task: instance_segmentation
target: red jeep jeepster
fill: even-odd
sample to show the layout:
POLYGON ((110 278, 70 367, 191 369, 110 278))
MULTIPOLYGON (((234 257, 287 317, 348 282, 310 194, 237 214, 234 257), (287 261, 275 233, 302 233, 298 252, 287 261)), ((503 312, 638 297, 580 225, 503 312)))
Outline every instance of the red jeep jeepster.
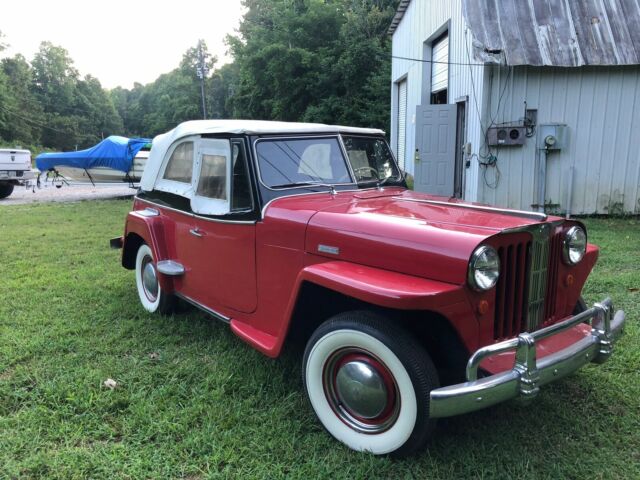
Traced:
POLYGON ((502 209, 410 192, 382 133, 378 130, 311 124, 245 121, 192 121, 156 138, 122 237, 112 239, 112 246, 122 248, 122 266, 134 270, 140 301, 149 312, 169 312, 178 297, 227 322, 234 333, 267 356, 277 357, 288 342, 306 342, 301 371, 309 400, 321 423, 334 437, 355 450, 404 455, 420 449, 432 435, 436 419, 475 411, 515 397, 533 398, 542 387, 591 362, 600 363, 607 359, 624 323, 624 312, 615 313, 609 299, 588 308, 581 299, 581 290, 598 257, 598 248, 588 243, 582 223, 529 212, 502 209))

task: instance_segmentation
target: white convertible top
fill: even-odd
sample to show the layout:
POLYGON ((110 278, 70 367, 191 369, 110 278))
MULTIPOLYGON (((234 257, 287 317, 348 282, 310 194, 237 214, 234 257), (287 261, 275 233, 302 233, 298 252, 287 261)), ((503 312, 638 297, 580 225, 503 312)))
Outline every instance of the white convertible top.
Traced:
POLYGON ((141 180, 140 186, 142 190, 152 190, 166 153, 173 143, 182 138, 195 135, 212 134, 253 134, 257 135, 272 134, 337 133, 372 135, 384 135, 384 130, 321 124, 250 120, 197 120, 182 123, 169 132, 156 136, 153 140, 152 147, 141 180))

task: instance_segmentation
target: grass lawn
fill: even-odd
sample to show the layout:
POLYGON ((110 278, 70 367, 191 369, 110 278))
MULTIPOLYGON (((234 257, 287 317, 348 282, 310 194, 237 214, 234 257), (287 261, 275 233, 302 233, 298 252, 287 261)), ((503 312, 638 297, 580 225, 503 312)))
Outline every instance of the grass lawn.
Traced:
POLYGON ((602 247, 601 258, 583 294, 590 303, 611 294, 617 307, 627 310, 628 328, 612 360, 600 367, 591 366, 544 390, 536 402, 524 407, 513 401, 478 413, 440 421, 436 439, 419 457, 398 461, 349 451, 322 430, 304 396, 297 358, 267 359, 235 337, 226 326, 193 309, 170 318, 149 315, 139 306, 132 273, 119 265, 119 252, 108 249, 108 239, 120 233, 131 201, 105 201, 64 204, 0 207, 0 478, 208 478, 213 477, 286 478, 640 478, 640 332, 637 322, 640 312, 640 220, 587 219, 591 240, 602 247), (119 383, 114 391, 101 386, 108 377, 119 383))

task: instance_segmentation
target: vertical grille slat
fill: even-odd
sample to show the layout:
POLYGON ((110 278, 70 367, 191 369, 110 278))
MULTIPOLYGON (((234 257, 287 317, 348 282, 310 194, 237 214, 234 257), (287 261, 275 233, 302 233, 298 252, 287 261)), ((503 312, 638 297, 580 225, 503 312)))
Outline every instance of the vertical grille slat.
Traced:
MULTIPOLYGON (((516 290, 514 279, 515 281, 516 260, 514 257, 515 254, 513 244, 507 248, 507 254, 506 277, 507 291, 508 293, 507 298, 512 299, 519 296, 516 290)), ((514 301, 507 301, 505 312, 504 323, 506 332, 505 333, 506 336, 512 336, 514 332, 512 327, 513 323, 514 301)))
MULTIPOLYGON (((495 317, 494 326, 494 338, 501 338, 505 335, 504 330, 504 325, 502 321, 503 311, 505 301, 506 297, 505 298, 506 283, 504 282, 498 281, 496 292, 495 317)), ((505 248, 502 247, 498 249, 498 254, 501 266, 506 263, 505 254, 505 248)))
MULTIPOLYGON (((514 313, 512 327, 512 332, 517 333, 521 333, 522 321, 524 314, 523 308, 524 304, 524 295, 517 295, 514 302, 514 313)), ((521 292, 525 291, 525 269, 519 262, 516 276, 515 287, 515 291, 521 292)), ((517 245, 516 258, 518 259, 523 258, 523 254, 526 250, 526 246, 521 243, 517 245)))
POLYGON ((545 323, 554 320, 556 312, 556 307, 558 284, 559 265, 561 260, 562 250, 562 234, 555 234, 550 241, 550 249, 547 286, 546 291, 544 318, 545 323))

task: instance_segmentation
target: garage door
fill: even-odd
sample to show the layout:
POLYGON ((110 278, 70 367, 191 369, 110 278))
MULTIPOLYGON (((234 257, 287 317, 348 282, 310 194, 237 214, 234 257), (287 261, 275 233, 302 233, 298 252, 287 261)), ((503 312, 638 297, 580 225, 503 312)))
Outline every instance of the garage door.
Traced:
POLYGON ((397 142, 397 158, 401 169, 405 171, 406 140, 406 124, 407 102, 407 81, 405 80, 398 83, 398 108, 397 129, 398 133, 397 142))

